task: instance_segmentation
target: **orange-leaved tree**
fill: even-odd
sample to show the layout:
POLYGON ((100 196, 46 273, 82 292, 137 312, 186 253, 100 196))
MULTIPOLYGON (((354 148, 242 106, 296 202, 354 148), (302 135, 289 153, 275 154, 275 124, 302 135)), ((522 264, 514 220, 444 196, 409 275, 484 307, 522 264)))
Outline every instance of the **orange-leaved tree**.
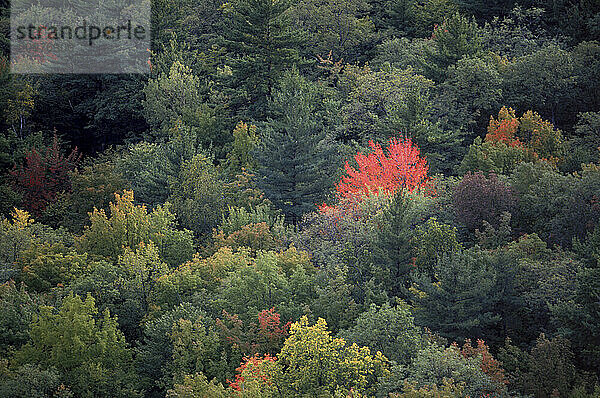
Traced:
POLYGON ((485 138, 485 142, 500 142, 512 147, 523 147, 523 143, 518 139, 517 134, 520 123, 515 114, 515 111, 511 108, 504 107, 499 111, 498 120, 494 119, 491 115, 488 127, 488 133, 485 138))
POLYGON ((498 115, 498 120, 491 117, 485 141, 493 144, 502 143, 510 147, 522 149, 525 153, 524 159, 531 160, 543 159, 552 164, 557 164, 560 160, 563 154, 563 140, 561 132, 553 126, 550 122, 543 120, 538 113, 531 111, 527 111, 519 118, 516 116, 515 111, 511 108, 502 107, 498 115))
POLYGON ((236 370, 235 380, 233 381, 228 380, 230 388, 236 391, 255 391, 257 394, 272 389, 272 375, 275 364, 276 358, 266 354, 264 357, 256 353, 254 356, 248 357, 244 357, 242 363, 236 370))
MULTIPOLYGON (((480 357, 482 371, 492 379, 498 386, 499 392, 501 392, 508 383, 508 381, 501 363, 493 357, 484 341, 480 339, 477 340, 477 347, 473 346, 470 339, 466 339, 464 344, 460 352, 466 358, 480 357)), ((456 343, 453 344, 457 347, 456 343)))
MULTIPOLYGON (((339 200, 346 203, 354 203, 364 198, 382 193, 391 194, 401 190, 406 190, 410 192, 427 189, 430 184, 427 174, 429 167, 425 157, 420 156, 420 149, 408 138, 391 138, 385 150, 379 143, 369 142, 370 152, 366 153, 358 152, 354 157, 358 168, 352 167, 348 161, 345 165, 346 175, 342 176, 336 187, 336 193, 339 200)), ((320 211, 326 211, 332 208, 324 204, 320 207, 320 211)))

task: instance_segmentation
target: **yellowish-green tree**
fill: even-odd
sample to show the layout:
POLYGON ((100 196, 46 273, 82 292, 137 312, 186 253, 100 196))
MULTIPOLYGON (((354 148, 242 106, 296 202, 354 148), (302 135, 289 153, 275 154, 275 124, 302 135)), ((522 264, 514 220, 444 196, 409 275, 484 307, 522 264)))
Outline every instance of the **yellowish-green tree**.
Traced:
POLYGON ((123 253, 125 247, 134 248, 143 242, 148 243, 152 242, 157 247, 162 259, 170 265, 178 265, 191 258, 193 253, 192 233, 186 230, 182 231, 175 229, 175 216, 170 210, 168 205, 158 206, 149 213, 145 205, 135 205, 133 191, 125 191, 121 194, 115 192, 115 202, 110 204, 110 216, 102 209, 95 209, 90 215, 90 225, 86 227, 83 234, 77 241, 77 246, 81 251, 106 257, 116 260, 123 253))
POLYGON ((349 345, 344 339, 332 337, 325 320, 320 318, 314 325, 310 325, 308 319, 304 316, 290 327, 290 336, 285 342, 276 362, 276 368, 274 379, 283 396, 320 396, 320 394, 333 394, 337 391, 347 394, 351 391, 359 394, 374 395, 378 377, 388 374, 388 359, 380 352, 372 354, 368 347, 360 347, 355 344, 349 345))

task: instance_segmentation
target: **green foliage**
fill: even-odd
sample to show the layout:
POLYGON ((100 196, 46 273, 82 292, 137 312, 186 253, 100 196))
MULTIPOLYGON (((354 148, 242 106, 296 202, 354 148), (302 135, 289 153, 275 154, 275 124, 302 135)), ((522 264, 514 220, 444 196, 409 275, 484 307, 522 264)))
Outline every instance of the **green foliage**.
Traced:
POLYGON ((221 384, 215 381, 214 379, 209 382, 203 373, 197 373, 193 375, 186 375, 182 383, 178 384, 175 384, 173 388, 167 392, 167 398, 193 398, 197 397, 216 398, 226 398, 230 396, 221 384))
POLYGON ((487 128, 488 132, 483 143, 478 136, 470 148, 460 167, 464 171, 473 170, 490 171, 496 171, 508 175, 515 169, 518 164, 525 161, 534 162, 541 160, 555 166, 563 162, 564 154, 564 144, 561 131, 555 128, 552 123, 542 119, 538 113, 530 111, 525 112, 520 118, 516 118, 515 111, 511 108, 502 107, 499 112, 497 120, 491 117, 487 128))
POLYGON ((173 63, 168 72, 160 75, 156 78, 150 80, 144 90, 146 98, 144 102, 145 114, 148 121, 151 126, 158 129, 171 126, 178 121, 184 122, 188 122, 197 117, 196 112, 199 112, 198 106, 202 103, 201 82, 199 78, 194 76, 190 68, 183 64, 177 61, 173 63))
POLYGON ((415 284, 412 289, 415 296, 415 313, 417 324, 427 326, 441 335, 455 341, 467 338, 476 338, 486 337, 487 331, 494 328, 501 320, 497 305, 502 297, 499 287, 501 277, 491 254, 474 248, 442 258, 434 268, 435 279, 422 275, 415 276, 415 284))
POLYGON ((391 0, 393 1, 371 2, 372 7, 370 13, 375 25, 378 30, 386 29, 390 35, 395 34, 393 35, 405 36, 414 31, 414 25, 412 19, 412 13, 415 2, 412 0, 391 0))
POLYGON ((239 229, 231 233, 226 234, 221 231, 213 234, 214 246, 214 250, 223 247, 230 247, 236 250, 243 248, 247 248, 255 252, 261 250, 275 250, 283 246, 282 241, 279 236, 275 233, 274 228, 270 227, 266 222, 260 222, 244 225, 239 229))
POLYGON ((350 342, 363 346, 367 346, 375 351, 380 351, 389 359, 401 364, 408 364, 414 356, 425 345, 425 341, 422 330, 415 325, 410 306, 403 301, 399 301, 393 308, 387 303, 379 307, 374 304, 357 318, 355 325, 351 328, 340 332, 339 336, 350 342))
POLYGON ((504 346, 500 348, 499 357, 507 367, 511 388, 536 397, 545 397, 559 394, 561 396, 577 396, 572 393, 577 390, 576 385, 585 393, 585 386, 580 384, 581 380, 577 374, 574 364, 574 357, 569 340, 559 336, 549 339, 542 333, 537 339, 530 352, 525 352, 514 346, 508 338, 504 346))
POLYGON ((194 74, 190 67, 175 60, 168 72, 160 73, 156 78, 150 79, 144 89, 145 101, 143 102, 146 120, 156 131, 159 137, 168 134, 168 130, 172 128, 190 128, 197 137, 196 145, 207 146, 213 138, 212 131, 216 128, 214 115, 212 109, 204 103, 207 89, 199 77, 194 74))
POLYGON ((99 162, 82 168, 71 175, 71 193, 68 198, 69 207, 68 212, 65 216, 62 225, 66 225, 76 232, 81 232, 89 219, 88 213, 93 211, 94 207, 101 209, 108 210, 110 201, 114 198, 114 193, 122 191, 127 188, 127 183, 123 177, 116 169, 115 165, 110 161, 99 162))
POLYGON ((79 254, 74 250, 70 248, 66 248, 63 244, 55 244, 42 243, 33 246, 22 253, 17 264, 21 271, 16 280, 25 284, 31 292, 46 292, 58 286, 65 286, 84 272, 88 265, 89 259, 87 253, 79 254))
POLYGON ((594 230, 587 235, 585 240, 581 240, 575 239, 573 243, 573 250, 577 253, 578 257, 584 261, 584 265, 590 268, 599 268, 600 264, 600 223, 594 230))
POLYGON ((9 85, 12 85, 11 90, 11 96, 6 101, 6 107, 3 111, 3 115, 6 123, 15 134, 22 138, 30 132, 30 127, 28 121, 35 107, 35 99, 38 95, 36 87, 28 79, 20 78, 10 79, 9 85))
MULTIPOLYGON (((0 393, 3 397, 12 398, 28 397, 37 398, 69 398, 73 397, 72 391, 61 383, 59 374, 54 369, 44 369, 37 365, 26 364, 13 371, 6 369, 0 369, 0 373, 2 376, 0 383, 0 393)), ((6 364, 0 364, 1 367, 6 364)))
POLYGON ((351 138, 363 141, 367 139, 377 138, 383 140, 396 135, 400 132, 410 136, 420 143, 419 139, 434 131, 436 127, 429 119, 431 112, 430 105, 433 82, 418 74, 412 68, 402 69, 387 67, 377 71, 366 68, 357 78, 346 100, 348 104, 344 106, 343 120, 345 129, 344 134, 351 138))
POLYGON ((468 149, 458 169, 460 173, 483 171, 484 172, 495 172, 501 174, 507 175, 513 172, 520 163, 535 161, 522 148, 510 146, 504 143, 482 142, 481 137, 476 137, 473 143, 468 149))
POLYGON ((486 20, 498 15, 504 15, 509 12, 514 3, 514 0, 494 0, 490 1, 474 0, 458 0, 457 3, 461 9, 479 17, 485 18, 486 20))
POLYGON ((118 328, 116 319, 106 310, 100 319, 96 319, 98 313, 93 299, 90 295, 84 300, 71 294, 64 299, 57 313, 53 307, 41 307, 39 317, 32 322, 30 333, 31 340, 15 353, 14 364, 37 364, 44 369, 56 369, 62 380, 79 396, 98 396, 133 397, 138 395, 134 388, 134 376, 131 353, 126 344, 123 335, 118 328))
POLYGON ((164 146, 154 143, 142 142, 132 146, 120 157, 116 160, 116 168, 119 173, 123 175, 128 184, 135 193, 136 197, 139 202, 153 206, 164 203, 167 199, 170 193, 169 186, 170 181, 177 175, 178 169, 170 160, 167 154, 164 146))
POLYGON ((577 347, 582 359, 589 369, 598 369, 598 345, 597 343, 600 337, 600 330, 599 325, 600 314, 597 307, 597 296, 600 291, 600 268, 585 268, 578 271, 573 297, 566 299, 563 298, 562 302, 552 308, 553 313, 562 326, 561 329, 573 342, 577 347))
POLYGON ((597 165, 587 165, 581 174, 571 174, 563 175, 542 162, 537 164, 523 164, 518 167, 511 178, 511 182, 518 194, 519 199, 517 224, 522 231, 529 232, 535 232, 544 240, 566 246, 570 245, 574 237, 582 239, 595 227, 600 216, 596 207, 594 198, 600 185, 600 173, 597 165))
POLYGON ((507 333, 518 343, 533 341, 537 336, 540 330, 551 330, 552 320, 552 311, 560 304, 571 299, 576 287, 578 273, 582 268, 580 263, 574 259, 571 253, 558 250, 552 252, 536 234, 522 236, 518 241, 510 243, 506 249, 509 254, 514 257, 515 264, 512 278, 513 294, 517 301, 519 310, 506 311, 504 317, 508 328, 507 333))
POLYGON ((228 21, 224 34, 226 45, 230 51, 228 63, 231 67, 231 84, 236 90, 234 102, 247 105, 247 111, 240 117, 253 118, 263 120, 266 113, 267 101, 272 94, 276 82, 285 70, 298 63, 299 57, 297 46, 299 42, 299 35, 291 28, 289 11, 291 3, 287 1, 257 0, 235 0, 226 4, 224 8, 224 14, 228 21))
POLYGON ((224 282, 224 287, 222 293, 223 304, 226 310, 231 313, 244 314, 251 312, 256 313, 260 310, 265 308, 278 307, 288 301, 291 293, 285 276, 280 270, 277 264, 276 253, 260 253, 257 258, 255 263, 238 269, 233 271, 224 282))
POLYGON ((407 382, 404 385, 402 393, 391 394, 391 397, 396 398, 425 398, 429 397, 442 398, 458 398, 463 396, 464 387, 461 385, 456 385, 450 380, 445 380, 442 386, 434 385, 431 387, 428 386, 419 388, 414 384, 407 382))
POLYGON ((406 379, 416 383, 421 386, 442 386, 446 380, 451 380, 458 385, 463 384, 464 388, 463 394, 470 396, 475 396, 495 393, 499 386, 487 375, 482 370, 480 357, 466 357, 462 355, 458 347, 451 345, 448 349, 431 343, 429 346, 418 352, 414 359, 406 369, 406 379))
POLYGON ((598 55, 600 52, 600 44, 597 39, 596 41, 586 41, 582 42, 574 48, 572 54, 577 82, 577 87, 582 93, 581 98, 588 106, 580 108, 587 110, 597 110, 600 100, 597 95, 592 94, 597 92, 599 87, 598 70, 599 60, 598 55))
POLYGON ((570 141, 570 151, 567 152, 567 159, 564 163, 571 163, 566 166, 567 170, 578 170, 586 163, 591 163, 600 159, 600 113, 596 112, 587 112, 578 114, 578 120, 575 126, 575 132, 576 136, 570 141))
POLYGON ((399 192, 391 198, 388 205, 382 212, 380 217, 377 221, 378 227, 375 233, 373 248, 374 264, 378 282, 382 283, 390 296, 407 298, 408 294, 407 290, 410 285, 410 272, 415 268, 414 257, 414 248, 412 242, 413 233, 410 228, 418 223, 422 212, 418 195, 412 195, 403 192, 399 192))
POLYGON ((259 205, 248 210, 243 207, 238 208, 234 207, 229 207, 227 217, 224 216, 218 228, 219 231, 225 234, 230 234, 241 229, 244 226, 250 224, 265 223, 279 234, 285 233, 284 218, 278 215, 267 205, 259 205))
MULTIPOLYGON (((590 398, 599 396, 600 197, 600 117, 600 9, 597 1, 435 0, 153 0, 149 75, 20 75, 9 72, 9 0, 0 0, 0 313, 0 397, 59 398, 141 396, 148 398, 258 397, 553 397, 590 398), (354 203, 342 200, 330 207, 332 196, 354 188, 334 185, 345 158, 362 151, 364 144, 393 138, 416 142, 433 176, 422 194, 389 195, 381 185, 367 187, 375 194, 354 203), (64 158, 51 137, 84 153, 87 161, 75 167, 75 156, 64 158)), ((413 165, 400 145, 387 155, 383 169, 358 159, 357 184, 385 181, 413 165)), ((47 11, 33 8, 38 17, 47 11)))
POLYGON ((37 304, 35 298, 30 295, 25 289, 24 285, 17 287, 13 280, 0 285, 0 355, 6 358, 11 350, 19 348, 28 341, 28 331, 29 325, 36 313, 37 309, 37 304))
POLYGON ((204 312, 198 308, 190 304, 182 304, 145 323, 143 334, 135 350, 136 354, 135 359, 136 368, 139 375, 141 384, 150 396, 155 396, 165 391, 173 382, 173 377, 171 361, 173 360, 173 342, 170 337, 174 327, 178 322, 186 320, 193 322, 207 316, 204 312))
POLYGON ((316 297, 310 303, 310 309, 313 314, 318 317, 324 317, 328 319, 330 327, 334 332, 352 327, 357 318, 367 305, 374 301, 379 304, 384 301, 387 297, 379 292, 381 290, 376 288, 371 279, 360 287, 348 281, 348 267, 330 266, 326 272, 321 272, 318 276, 316 289, 316 297))
POLYGON ((501 70, 498 60, 492 56, 485 57, 463 58, 447 69, 447 78, 441 86, 441 91, 437 98, 439 103, 435 106, 440 108, 440 113, 447 119, 444 124, 451 128, 465 130, 472 136, 485 126, 489 122, 488 115, 495 113, 501 104, 503 92, 501 70))
POLYGON ((575 79, 571 54, 554 45, 550 45, 532 54, 523 56, 508 65, 505 71, 505 100, 521 109, 535 103, 535 110, 550 118, 553 124, 560 121, 565 104, 572 97, 575 87, 575 79))
MULTIPOLYGON (((482 223, 482 228, 474 230, 479 246, 486 249, 496 249, 505 246, 511 240, 512 232, 511 223, 512 215, 508 212, 502 212, 499 217, 499 221, 497 227, 492 226, 488 221, 484 220, 482 223)), ((534 235, 536 239, 538 235, 534 235)))
POLYGON ((535 346, 531 349, 529 365, 529 371, 523 375, 523 388, 524 392, 532 393, 537 397, 550 396, 556 389, 562 395, 567 395, 572 388, 575 376, 575 367, 573 363, 573 354, 571 350, 569 341, 563 338, 559 337, 549 340, 542 334, 538 339, 535 346))
POLYGON ((254 318, 260 310, 274 307, 283 315, 284 319, 297 319, 303 309, 298 304, 307 302, 314 294, 312 283, 314 279, 314 268, 306 256, 296 255, 295 249, 290 249, 293 253, 258 252, 255 259, 231 271, 223 280, 219 296, 219 306, 230 313, 240 315, 243 320, 248 321, 254 318))
POLYGON ((269 120, 264 126, 264 131, 261 136, 261 145, 257 150, 255 155, 259 165, 257 184, 277 207, 282 209, 288 220, 295 223, 299 221, 303 213, 313 209, 315 205, 323 202, 333 184, 335 176, 336 146, 327 135, 319 115, 322 96, 318 87, 300 75, 296 69, 286 73, 280 81, 269 105, 269 110, 278 118, 269 120))
POLYGON ((171 189, 173 193, 169 199, 173 204, 173 208, 177 214, 182 226, 191 230, 201 237, 206 237, 218 223, 225 209, 224 192, 224 184, 211 160, 203 155, 199 154, 182 164, 178 179, 171 189))
POLYGON ((300 30, 304 31, 306 39, 303 43, 304 54, 308 59, 317 56, 324 56, 329 52, 334 59, 343 59, 350 63, 357 60, 365 50, 367 46, 375 41, 376 37, 373 24, 369 17, 367 12, 370 8, 369 2, 362 0, 354 0, 339 2, 330 0, 326 1, 303 0, 290 9, 294 15, 295 23, 300 30))
POLYGON ((446 77, 446 69, 464 57, 470 57, 476 55, 481 48, 481 35, 476 22, 458 13, 454 13, 445 19, 442 24, 436 27, 433 32, 432 39, 434 43, 434 47, 427 52, 427 68, 429 76, 436 81, 443 81, 446 77))
POLYGON ((209 318, 201 316, 194 320, 182 319, 177 320, 170 331, 169 336, 173 348, 172 355, 172 359, 167 367, 175 382, 182 382, 184 375, 189 374, 202 373, 211 378, 216 378, 221 381, 224 382, 229 372, 227 372, 227 358, 222 355, 219 335, 215 329, 214 322, 209 318))
POLYGON ((0 219, 0 258, 1 272, 0 277, 3 282, 12 278, 16 278, 21 269, 20 264, 26 252, 30 253, 36 253, 37 247, 46 244, 49 246, 56 245, 70 246, 73 242, 73 237, 62 229, 56 230, 36 222, 31 218, 30 214, 25 211, 14 208, 11 214, 11 220, 4 218, 0 219))
POLYGON ((15 208, 12 214, 12 221, 4 218, 0 221, 0 241, 1 249, 2 281, 10 279, 16 272, 16 264, 18 260, 22 255, 25 250, 32 247, 34 242, 34 229, 33 225, 34 221, 26 211, 20 210, 15 208))
POLYGON ((445 131, 434 115, 434 82, 421 75, 410 65, 405 70, 395 66, 385 65, 379 70, 372 70, 366 67, 357 75, 356 80, 351 85, 342 110, 342 124, 339 134, 343 139, 352 139, 362 142, 375 139, 384 140, 400 135, 405 135, 417 143, 430 162, 434 170, 445 171, 451 170, 462 154, 461 143, 461 133, 457 131, 445 131))
POLYGON ((235 176, 232 181, 225 183, 225 197, 229 206, 239 208, 243 207, 244 208, 249 209, 261 206, 271 206, 271 202, 264 197, 264 193, 256 187, 256 175, 243 170, 235 176))
POLYGON ((247 124, 240 121, 233 131, 233 140, 232 147, 227 156, 225 167, 230 175, 234 175, 243 171, 252 171, 257 168, 257 164, 252 154, 258 143, 257 130, 256 126, 247 124))
POLYGON ((140 335, 140 321, 144 316, 143 309, 147 307, 133 281, 129 280, 130 276, 124 266, 115 266, 115 264, 104 261, 93 261, 84 274, 65 287, 66 291, 82 296, 93 293, 97 306, 101 312, 107 310, 116 316, 121 330, 129 342, 134 340, 140 335))
MULTIPOLYGON (((545 30, 544 10, 538 7, 533 6, 526 8, 516 5, 513 8, 512 0, 507 0, 506 6, 511 8, 506 14, 497 16, 487 20, 482 30, 482 39, 484 48, 502 57, 506 62, 508 58, 521 57, 535 52, 548 45, 563 45, 564 38, 556 36, 545 30)), ((480 7, 479 10, 484 11, 490 8, 487 1, 485 7, 480 7)), ((480 0, 474 0, 476 3, 480 0)))
MULTIPOLYGON (((374 221, 386 205, 387 195, 378 195, 366 200, 356 207, 341 207, 339 212, 314 212, 306 215, 302 223, 303 228, 299 230, 294 238, 294 242, 298 247, 308 251, 311 255, 315 265, 322 268, 332 267, 351 264, 352 267, 367 266, 372 248, 375 232, 373 227, 374 221)), ((364 278, 369 275, 365 272, 359 272, 364 278)), ((361 283, 367 280, 359 279, 361 283)))
POLYGON ((168 272, 168 266, 162 262, 157 249, 152 243, 146 244, 141 242, 135 249, 125 248, 123 254, 119 256, 117 265, 123 272, 126 284, 125 289, 128 293, 132 294, 141 305, 142 310, 146 313, 149 299, 155 285, 160 277, 168 272))
MULTIPOLYGON (((410 10, 410 12, 414 25, 416 36, 424 37, 431 35, 432 31, 434 32, 438 25, 442 25, 448 18, 453 16, 458 10, 456 3, 451 0, 427 0, 425 1, 414 1, 410 10)), ((396 1, 393 3, 397 4, 402 2, 396 1)))
POLYGON ((433 49, 435 43, 429 39, 411 39, 404 37, 387 39, 377 46, 376 53, 372 65, 378 67, 389 65, 397 69, 413 68, 415 72, 421 75, 425 75, 427 70, 425 66, 427 63, 426 56, 426 52, 433 49))
POLYGON ((152 297, 152 305, 158 308, 167 309, 184 302, 191 301, 194 296, 206 290, 212 293, 216 291, 228 273, 247 265, 251 262, 251 258, 246 251, 233 252, 231 248, 225 247, 220 249, 208 258, 202 259, 197 255, 191 260, 158 279, 157 286, 152 297))
POLYGON ((462 249, 462 244, 458 241, 456 228, 446 224, 438 222, 436 218, 432 217, 427 220, 423 225, 419 225, 415 231, 416 255, 415 264, 417 271, 432 274, 434 267, 441 257, 447 256, 462 249))

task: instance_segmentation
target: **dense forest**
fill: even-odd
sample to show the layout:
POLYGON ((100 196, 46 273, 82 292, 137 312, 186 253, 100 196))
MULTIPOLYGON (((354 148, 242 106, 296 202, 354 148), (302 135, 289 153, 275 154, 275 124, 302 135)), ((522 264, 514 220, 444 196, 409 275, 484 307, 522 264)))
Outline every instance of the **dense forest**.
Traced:
POLYGON ((11 74, 8 0, 0 2, 0 397, 170 397, 336 397, 439 398, 470 397, 600 398, 600 3, 596 0, 197 0, 153 0, 149 74, 11 74))

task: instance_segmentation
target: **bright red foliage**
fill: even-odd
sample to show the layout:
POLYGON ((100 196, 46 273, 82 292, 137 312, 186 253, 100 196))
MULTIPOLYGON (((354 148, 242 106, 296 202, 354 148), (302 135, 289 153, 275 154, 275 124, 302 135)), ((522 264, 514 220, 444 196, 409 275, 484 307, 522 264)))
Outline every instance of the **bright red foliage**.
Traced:
MULTIPOLYGON (((343 201, 360 201, 363 197, 375 195, 381 193, 392 194, 403 189, 411 192, 418 189, 424 189, 428 187, 428 181, 427 173, 429 167, 425 158, 420 156, 420 149, 408 138, 392 138, 385 151, 379 143, 369 142, 371 152, 367 154, 358 153, 354 156, 359 169, 350 166, 348 161, 345 165, 346 175, 342 177, 336 188, 338 198, 343 201)), ((331 208, 323 204, 319 210, 325 211, 331 208)))
POLYGON ((18 169, 15 164, 15 168, 10 172, 12 179, 14 189, 23 194, 23 203, 32 214, 39 216, 47 206, 55 201, 58 193, 71 190, 69 172, 74 170, 81 158, 76 147, 69 155, 65 157, 62 152, 56 136, 55 135, 52 146, 47 148, 44 154, 35 149, 32 150, 26 154, 25 165, 21 165, 18 169))

